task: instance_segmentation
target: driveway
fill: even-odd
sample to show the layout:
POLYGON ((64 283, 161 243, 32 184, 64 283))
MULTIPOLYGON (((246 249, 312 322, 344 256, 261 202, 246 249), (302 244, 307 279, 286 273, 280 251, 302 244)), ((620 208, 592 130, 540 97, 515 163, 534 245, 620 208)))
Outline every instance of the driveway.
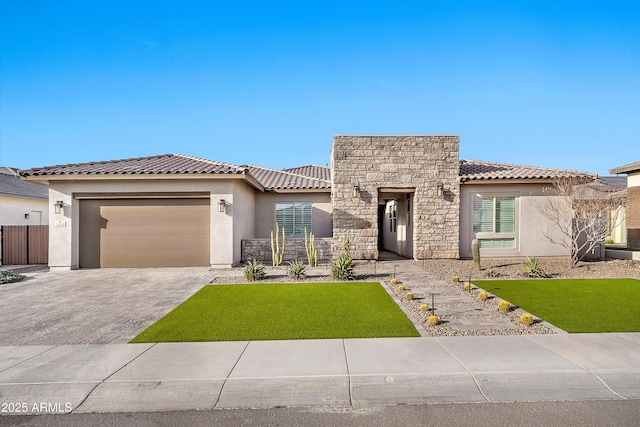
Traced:
POLYGON ((27 345, 96 344, 126 343, 140 332, 167 313, 215 277, 217 273, 206 267, 189 267, 185 268, 93 269, 58 272, 37 273, 20 282, 0 286, 0 346, 27 345))

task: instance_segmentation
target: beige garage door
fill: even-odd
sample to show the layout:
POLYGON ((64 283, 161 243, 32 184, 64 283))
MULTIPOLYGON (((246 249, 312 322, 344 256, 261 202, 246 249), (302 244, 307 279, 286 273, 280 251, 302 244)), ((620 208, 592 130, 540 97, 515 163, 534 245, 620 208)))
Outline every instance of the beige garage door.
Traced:
POLYGON ((210 206, 209 199, 196 198, 186 199, 174 198, 170 199, 89 199, 80 201, 79 236, 79 260, 81 268, 116 267, 143 267, 206 266, 210 265, 210 206))

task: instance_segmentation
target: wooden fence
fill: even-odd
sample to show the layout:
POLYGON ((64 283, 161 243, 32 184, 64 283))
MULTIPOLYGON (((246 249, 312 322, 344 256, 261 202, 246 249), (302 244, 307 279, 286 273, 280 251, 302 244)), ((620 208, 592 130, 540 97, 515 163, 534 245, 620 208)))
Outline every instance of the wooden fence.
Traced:
POLYGON ((2 265, 48 264, 48 225, 31 225, 29 226, 2 226, 0 229, 0 235, 2 246, 2 257, 1 261, 2 265))

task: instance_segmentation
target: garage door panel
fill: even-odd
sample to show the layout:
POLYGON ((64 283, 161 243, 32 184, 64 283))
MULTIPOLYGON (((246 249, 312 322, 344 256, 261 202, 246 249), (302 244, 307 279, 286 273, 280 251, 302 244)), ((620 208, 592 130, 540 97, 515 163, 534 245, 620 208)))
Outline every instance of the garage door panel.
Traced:
POLYGON ((174 266, 205 266, 210 264, 210 206, 209 199, 118 199, 113 200, 82 200, 80 204, 80 267, 151 267, 174 266))

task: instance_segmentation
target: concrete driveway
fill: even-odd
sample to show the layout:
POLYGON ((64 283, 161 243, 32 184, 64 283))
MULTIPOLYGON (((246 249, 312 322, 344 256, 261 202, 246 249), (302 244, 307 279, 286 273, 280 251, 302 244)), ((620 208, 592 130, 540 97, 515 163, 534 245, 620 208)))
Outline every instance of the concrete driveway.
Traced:
POLYGON ((36 273, 18 283, 0 285, 0 346, 31 345, 96 344, 126 343, 144 329, 167 313, 215 277, 216 273, 205 266, 184 268, 103 269, 93 269, 58 272, 36 273))

